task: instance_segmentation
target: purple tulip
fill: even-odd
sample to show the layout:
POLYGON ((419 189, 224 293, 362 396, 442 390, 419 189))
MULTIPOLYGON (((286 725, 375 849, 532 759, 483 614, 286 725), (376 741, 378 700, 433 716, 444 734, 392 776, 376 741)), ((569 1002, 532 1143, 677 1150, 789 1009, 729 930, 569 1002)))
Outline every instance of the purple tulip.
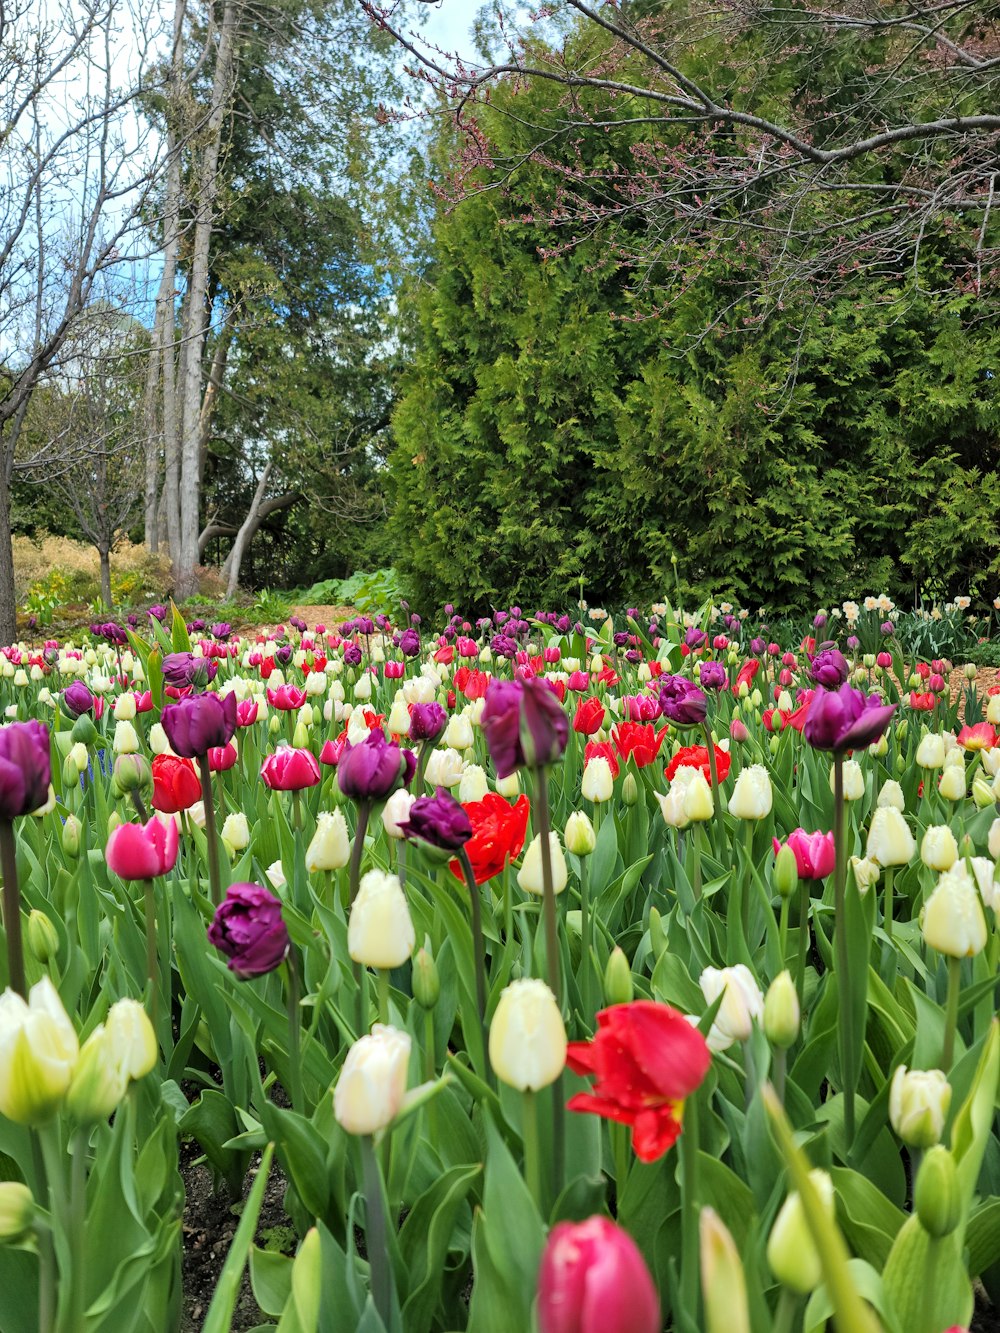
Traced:
POLYGON ((546 681, 536 678, 526 680, 508 681, 494 679, 487 688, 481 723, 498 777, 506 777, 521 767, 539 768, 554 762, 562 755, 568 740, 569 722, 561 703, 546 681))
POLYGON ((275 970, 285 959, 289 950, 289 936, 281 914, 281 902, 264 887, 251 883, 237 883, 230 886, 208 929, 208 940, 229 958, 228 967, 239 979, 249 979, 275 970))
POLYGON ((421 650, 420 638, 418 632, 412 628, 408 628, 401 633, 399 640, 399 647, 401 652, 408 657, 413 657, 418 656, 421 650))
POLYGON ((686 678, 678 675, 663 675, 658 680, 659 693, 662 715, 677 726, 693 726, 703 724, 707 715, 707 698, 703 691, 686 678))
POLYGON ((410 711, 410 738, 415 741, 435 741, 444 732, 448 721, 447 714, 442 705, 436 702, 431 702, 426 704, 415 703, 410 711))
POLYGON ((358 744, 345 743, 339 759, 337 776, 340 789, 343 794, 357 801, 379 801, 388 798, 392 793, 408 783, 413 774, 413 754, 388 741, 383 731, 377 727, 370 730, 366 738, 358 744))
POLYGON ((61 701, 64 712, 75 719, 82 715, 91 713, 94 705, 94 697, 81 680, 77 680, 71 683, 62 693, 61 701))
POLYGON ((883 635, 888 636, 892 635, 896 629, 892 621, 885 621, 880 626, 880 630, 883 635))
POLYGON ((857 650, 860 645, 860 641, 858 637, 853 634, 846 639, 846 645, 852 652, 857 650))
POLYGON ((439 786, 433 796, 420 797, 411 805, 407 819, 398 825, 406 838, 419 840, 444 851, 455 852, 472 837, 472 827, 467 813, 445 788, 439 786))
POLYGON ((223 642, 227 641, 232 633, 232 627, 230 623, 226 622, 217 622, 209 626, 209 631, 216 640, 223 642))
POLYGON ((349 666, 357 666, 361 664, 363 656, 362 651, 359 646, 353 643, 348 643, 344 645, 343 654, 343 659, 345 664, 349 666))
POLYGON ((841 652, 835 648, 826 648, 816 653, 811 660, 810 674, 813 681, 827 689, 837 690, 847 679, 850 669, 848 662, 841 652))
POLYGON ((814 618, 813 626, 818 629, 825 627, 827 623, 827 616, 822 613, 818 613, 814 618))
POLYGON ((218 662, 197 656, 189 652, 180 652, 165 655, 161 667, 164 680, 167 684, 179 689, 191 686, 202 686, 213 680, 218 670, 218 662))
POLYGON ((292 659, 293 653, 292 646, 285 644, 277 648, 275 655, 275 659, 281 667, 287 666, 292 659))
POLYGON ((168 608, 161 604, 155 604, 149 608, 147 614, 150 618, 154 618, 161 623, 165 622, 168 612, 168 608))
POLYGON ((758 636, 751 639, 750 648, 753 653, 758 656, 764 653, 766 649, 766 641, 762 638, 758 636))
POLYGON ((51 778, 51 755, 48 729, 40 722, 33 720, 21 723, 15 722, 0 728, 0 818, 9 820, 36 810, 46 802, 51 778))
POLYGON ((691 626, 687 631, 685 635, 684 641, 687 646, 692 649, 699 649, 706 644, 708 637, 706 632, 695 626, 691 626))
POLYGON ((863 692, 845 683, 836 690, 817 691, 810 702, 803 729, 806 741, 816 749, 841 753, 849 749, 860 749, 874 743, 884 732, 897 705, 884 705, 878 696, 866 697, 863 692))
POLYGON ((237 727, 237 702, 234 692, 223 696, 213 692, 181 699, 176 705, 166 706, 162 709, 161 722, 171 747, 180 757, 195 758, 205 756, 210 749, 223 748, 231 741, 237 727))
POLYGON ((710 660, 702 663, 700 667, 699 680, 702 688, 717 691, 723 688, 728 682, 728 673, 725 667, 720 661, 710 660))

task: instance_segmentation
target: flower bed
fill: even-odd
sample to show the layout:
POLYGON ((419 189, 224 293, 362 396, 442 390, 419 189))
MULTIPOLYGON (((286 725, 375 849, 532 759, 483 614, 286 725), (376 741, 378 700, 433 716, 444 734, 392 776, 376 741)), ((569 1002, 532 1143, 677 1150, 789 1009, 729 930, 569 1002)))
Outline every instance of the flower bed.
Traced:
POLYGON ((474 625, 453 615, 439 634, 377 618, 241 638, 222 623, 190 629, 165 607, 144 632, 107 623, 80 641, 4 649, 0 659, 0 848, 7 990, 0 1001, 0 1333, 180 1328, 184 1144, 194 1143, 221 1188, 246 1199, 201 1326, 260 1329, 525 1330, 822 1329, 939 1333, 964 1326, 997 1294, 1000 1040, 997 1012, 1000 696, 982 692, 974 669, 949 691, 950 663, 918 660, 881 624, 870 656, 858 635, 773 643, 736 614, 675 616, 665 605, 649 617, 525 616, 516 608, 474 625), (285 1232, 277 1248, 256 1232, 266 1198, 269 1232, 285 1232))

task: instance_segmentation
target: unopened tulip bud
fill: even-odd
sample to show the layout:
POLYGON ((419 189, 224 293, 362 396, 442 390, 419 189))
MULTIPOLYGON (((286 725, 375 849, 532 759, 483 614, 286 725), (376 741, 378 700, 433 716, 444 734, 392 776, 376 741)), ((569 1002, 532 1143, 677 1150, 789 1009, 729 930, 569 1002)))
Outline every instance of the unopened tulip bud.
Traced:
POLYGON ((109 1047, 114 1053, 128 1079, 134 1081, 144 1077, 154 1069, 158 1056, 157 1040, 150 1020, 143 1006, 134 999, 124 998, 112 1005, 108 1013, 105 1025, 109 1047))
POLYGON ((231 856, 246 849, 250 841, 250 832, 248 819, 245 813, 241 811, 229 814, 224 822, 221 832, 221 836, 231 856))
POLYGON ((877 757, 882 757, 888 752, 888 741, 884 732, 873 744, 868 747, 870 753, 877 757))
POLYGON ((941 875, 937 886, 927 901, 922 915, 921 926, 925 942, 940 953, 957 958, 974 956, 986 948, 987 928, 979 893, 976 886, 964 865, 960 864, 941 875))
POLYGON ((655 907, 651 907, 649 913, 649 925, 650 945, 654 961, 658 960, 666 948, 668 943, 660 911, 655 907))
POLYGON ((404 788, 400 788, 390 796, 383 807, 381 816, 384 829, 390 838, 400 840, 405 836, 401 826, 408 821, 410 808, 417 798, 404 788))
POLYGON ((21 1182, 13 1181, 1 1181, 0 1186, 0 1244, 12 1244, 22 1240, 28 1235, 33 1226, 35 1207, 33 1196, 29 1188, 21 1182))
POLYGON ((775 858, 775 864, 773 878, 773 884, 780 897, 784 899, 790 898, 798 886, 798 871, 794 851, 791 846, 786 843, 781 846, 775 858))
POLYGON ((584 769, 581 790, 584 798, 595 803, 609 802, 613 795, 613 774, 608 760, 601 755, 589 760, 584 769))
POLYGON ((995 860, 1000 860, 1000 816, 992 822, 988 836, 988 848, 990 856, 995 860))
POLYGON ((570 814, 565 827, 564 836, 566 850, 580 857, 589 856, 593 851, 596 844, 596 835, 592 824, 588 816, 580 811, 575 811, 570 814))
POLYGON ((901 786, 895 779, 889 779, 881 787, 876 801, 877 808, 894 808, 901 812, 905 810, 905 801, 901 786))
POLYGON ((74 859, 79 855, 82 830, 82 823, 75 815, 69 814, 63 825, 61 839, 62 848, 66 856, 74 859))
POLYGON ((122 824, 123 821, 121 816, 117 810, 112 810, 108 817, 107 826, 107 830, 109 835, 118 827, 122 824))
POLYGON ((690 822, 705 822, 711 819, 714 813, 714 803, 712 790, 702 773, 698 770, 692 770, 693 775, 683 786, 683 812, 690 822))
POLYGON ((161 723, 157 722, 151 726, 149 736, 149 742, 150 748, 154 755, 158 755, 170 752, 171 748, 164 729, 161 723))
POLYGON ((335 870, 347 865, 351 854, 351 844, 343 811, 338 809, 331 813, 323 812, 318 815, 316 830, 306 852, 306 867, 310 872, 335 870))
POLYGON ((768 1041, 780 1050, 791 1046, 798 1036, 801 1019, 801 1013, 796 988, 790 972, 786 968, 771 983, 764 1000, 763 1025, 768 1041))
POLYGON ((440 982, 437 967, 431 952, 429 939, 425 939, 425 943, 413 957, 411 983, 413 995, 420 1007, 426 1010, 433 1009, 438 1000, 440 992, 440 982))
POLYGON ((495 785, 496 790, 498 794, 509 800, 517 797, 520 793, 520 782, 518 773, 516 771, 503 778, 498 778, 495 785))
POLYGON ((899 1065, 895 1071, 890 1085, 889 1106, 890 1124, 897 1135, 908 1147, 925 1149, 937 1144, 942 1136, 952 1096, 952 1088, 942 1070, 908 1070, 905 1065, 899 1065))
MULTIPOLYGON (((544 893, 541 839, 541 834, 536 834, 526 851, 517 878, 518 885, 526 892, 540 895, 544 893)), ((558 834, 553 831, 549 835, 551 870, 554 893, 559 894, 565 889, 568 878, 568 873, 558 834)))
POLYGON ((44 912, 34 908, 29 914, 27 926, 27 937, 30 950, 37 960, 44 966, 58 954, 59 940, 54 923, 44 912))
MULTIPOLYGON (((797 1191, 789 1194, 778 1215, 770 1234, 767 1245, 767 1261, 774 1275, 781 1284, 802 1295, 812 1292, 822 1281, 823 1273, 821 1260, 806 1219, 800 1195, 797 1191)), ((814 1169, 808 1175, 824 1209, 832 1221, 835 1214, 835 1201, 832 1180, 825 1171, 814 1169)))
POLYGON ((907 762, 906 758, 903 754, 899 753, 896 756, 894 763, 894 768, 897 774, 901 776, 906 772, 907 766, 907 762))
POLYGON ((610 954, 604 975, 604 993, 606 1004, 610 1005, 631 1003, 634 997, 634 984, 629 960, 623 950, 617 944, 610 954))
POLYGON ((31 988, 27 1002, 9 988, 0 997, 0 1113, 17 1124, 35 1126, 45 1123, 59 1108, 70 1082, 79 1052, 76 1032, 51 981, 46 977, 31 988))
POLYGON ((116 723, 112 744, 112 748, 115 754, 120 755, 137 753, 140 748, 138 737, 133 724, 127 721, 120 721, 116 723))
POLYGON ((108 1119, 122 1100, 127 1089, 128 1079, 111 1046, 104 1025, 99 1025, 84 1044, 81 1050, 66 1097, 66 1108, 72 1118, 79 1124, 89 1124, 108 1119))
POLYGON ((71 747, 68 756, 68 763, 70 761, 78 774, 85 772, 89 765, 89 755, 86 746, 81 742, 75 742, 71 747))
POLYGON ((859 892, 863 895, 878 882, 880 875, 880 865, 873 860, 866 857, 850 856, 849 865, 859 892))
POLYGON ((995 804, 996 800, 992 784, 988 783, 981 776, 974 780, 972 788, 972 797, 977 809, 985 809, 995 804))
POLYGON ((920 858, 924 864, 937 871, 945 871, 951 868, 958 857, 958 846, 954 835, 949 825, 931 825, 926 830, 920 844, 920 858))
POLYGON ((401 966, 411 956, 415 942, 415 933, 404 893, 397 876, 372 869, 362 877, 357 895, 351 908, 348 926, 348 951, 351 959, 365 966, 387 969, 401 966))
POLYGON ((479 764, 469 764, 463 771, 458 790, 458 799, 461 804, 481 801, 489 789, 487 777, 484 769, 479 764))
POLYGON ((521 1091, 536 1091, 549 1085, 557 1079, 565 1066, 567 1040, 562 1018, 554 995, 545 983, 538 979, 524 978, 510 983, 501 994, 489 1030, 489 1058, 496 1075, 502 1082, 521 1091))
POLYGON ((638 785, 634 773, 627 772, 624 780, 622 786, 621 794, 623 803, 628 807, 632 807, 636 805, 639 798, 638 785))
POLYGON ((964 800, 966 795, 966 779, 964 769, 950 764, 945 766, 938 786, 938 790, 943 799, 955 802, 964 800))
POLYGON ((75 763, 72 754, 69 754, 63 762, 62 771, 63 788, 74 788, 79 782, 80 772, 75 763))
POLYGON ((704 1207, 701 1211, 699 1223, 701 1278, 705 1309, 706 1333, 750 1333, 751 1327, 744 1270, 738 1249, 730 1232, 712 1208, 704 1207))
POLYGON ((939 1144, 929 1149, 919 1167, 914 1188, 914 1209, 921 1224, 931 1237, 939 1239, 950 1234, 958 1226, 962 1213, 961 1193, 954 1156, 943 1146, 939 1144))
POLYGON ((126 692, 116 697, 112 712, 116 720, 123 721, 131 721, 135 718, 137 709, 135 699, 132 693, 126 692))
POLYGON ((945 759, 945 745, 943 737, 938 733, 927 733, 920 741, 916 754, 916 762, 919 767, 932 770, 943 767, 945 759))
POLYGON ((894 805, 879 805, 873 813, 867 840, 867 857, 883 866, 906 865, 916 852, 916 842, 902 814, 894 805))
POLYGON ((307 749, 309 745, 309 729, 301 719, 296 724, 293 732, 292 743, 293 747, 297 749, 307 749))
POLYGON ((995 726, 1000 724, 1000 695, 994 695, 989 697, 987 705, 987 721, 995 726))
POLYGON ((124 795, 136 791, 148 796, 153 792, 153 778, 150 763, 139 753, 123 753, 115 760, 112 778, 112 790, 116 796, 124 795))
MULTIPOLYGON (((864 795, 865 789, 864 777, 859 763, 855 760, 845 760, 842 765, 843 779, 843 800, 852 801, 860 799, 864 795)), ((831 769, 830 776, 830 789, 832 793, 835 785, 835 769, 831 769)))
POLYGON ((410 1035, 383 1024, 376 1024, 371 1033, 358 1039, 349 1050, 334 1090, 334 1114, 339 1124, 349 1133, 360 1135, 372 1135, 388 1126, 401 1109, 406 1091, 411 1044, 410 1035))

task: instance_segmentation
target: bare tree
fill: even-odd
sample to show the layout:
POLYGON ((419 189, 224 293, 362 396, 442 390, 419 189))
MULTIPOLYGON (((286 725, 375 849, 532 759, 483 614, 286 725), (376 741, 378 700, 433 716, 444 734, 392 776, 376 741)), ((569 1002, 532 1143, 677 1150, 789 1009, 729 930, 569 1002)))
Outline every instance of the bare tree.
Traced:
POLYGON ((96 296, 135 296, 130 269, 144 257, 140 217, 155 178, 157 147, 138 105, 155 39, 155 5, 148 14, 128 7, 127 0, 100 0, 82 7, 69 2, 41 7, 33 0, 0 6, 0 557, 0 640, 11 642, 16 630, 9 488, 14 469, 49 469, 65 458, 66 436, 57 432, 41 450, 26 457, 22 445, 23 426, 33 394, 59 375, 70 332, 96 296))
POLYGON ((608 260, 661 291, 686 270, 678 255, 703 263, 722 252, 733 258, 739 290, 778 303, 793 291, 820 293, 863 268, 919 281, 920 250, 933 238, 947 238, 949 281, 979 294, 1000 277, 1000 241, 993 211, 1000 157, 1000 10, 979 0, 930 0, 899 4, 876 0, 835 0, 819 7, 753 0, 562 0, 539 7, 526 30, 514 6, 498 5, 493 51, 472 65, 428 45, 406 27, 400 4, 358 0, 375 24, 391 32, 411 56, 414 70, 448 101, 465 143, 454 177, 441 188, 452 203, 478 190, 505 190, 525 163, 541 167, 548 185, 525 220, 553 227, 552 252, 599 232, 607 239, 608 260), (517 126, 514 150, 499 151, 478 109, 486 104, 517 126), (526 80, 552 91, 543 111, 515 96, 526 80), (615 148, 617 132, 629 135, 624 152, 615 148))

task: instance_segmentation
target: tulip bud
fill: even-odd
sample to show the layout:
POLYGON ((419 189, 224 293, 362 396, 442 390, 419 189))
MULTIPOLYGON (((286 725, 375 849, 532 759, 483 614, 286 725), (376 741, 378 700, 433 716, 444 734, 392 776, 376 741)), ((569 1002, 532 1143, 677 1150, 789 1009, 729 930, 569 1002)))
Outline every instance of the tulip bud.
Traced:
POLYGON ((59 940, 54 923, 44 912, 34 908, 29 915, 27 926, 27 935, 29 947, 33 955, 43 966, 58 954, 59 940))
POLYGON ((143 1006, 136 1000, 125 998, 118 1001, 109 1009, 105 1025, 108 1044, 129 1080, 139 1080, 154 1070, 158 1056, 158 1045, 152 1025, 143 1006))
POLYGON ((925 942, 940 953, 957 958, 970 957, 982 951, 986 944, 987 928, 980 897, 975 884, 964 865, 960 864, 941 875, 937 886, 927 901, 922 914, 921 927, 925 942))
POLYGON ((0 1185, 0 1244, 10 1244, 19 1242, 27 1236, 33 1227, 35 1205, 31 1190, 21 1182, 13 1181, 2 1181, 0 1185))
POLYGON ((151 726, 149 736, 149 742, 150 748, 154 755, 157 755, 171 752, 171 748, 164 729, 161 723, 157 722, 151 726))
POLYGON ((566 850, 580 857, 588 856, 592 853, 596 845, 596 835, 592 824, 588 816, 580 811, 573 811, 567 821, 564 833, 566 850))
POLYGON ((956 802, 964 800, 966 795, 966 780, 964 767, 960 768, 956 765, 946 764, 938 785, 938 790, 943 799, 956 802))
POLYGON ((967 680, 972 681, 976 680, 978 669, 974 663, 966 663, 962 669, 967 680))
POLYGON ((711 1207, 702 1207, 699 1221, 701 1277, 705 1309, 706 1333, 750 1333, 751 1328, 744 1271, 739 1252, 731 1234, 711 1207))
POLYGON ((993 695, 988 698, 986 718, 993 726, 1000 725, 1000 695, 993 695))
POLYGON ((951 868, 958 857, 958 846, 952 830, 946 825, 932 825, 926 829, 920 845, 920 857, 924 864, 937 871, 945 871, 951 868))
POLYGON ((109 835, 118 827, 123 823, 122 817, 117 810, 112 810, 107 821, 107 830, 109 835))
POLYGON ((584 769, 581 790, 584 798, 595 803, 602 803, 611 800, 613 793, 613 774, 608 760, 602 756, 598 756, 588 761, 584 769))
POLYGON ((624 805, 628 807, 633 807, 637 804, 639 797, 637 781, 634 774, 630 770, 626 775, 622 785, 621 795, 624 805))
POLYGON ((774 887, 782 899, 789 899, 798 887, 798 873, 794 850, 786 842, 779 850, 775 858, 775 864, 773 878, 774 887))
POLYGON ((795 984, 789 971, 785 968, 772 982, 765 997, 763 1016, 763 1027, 768 1040, 776 1048, 785 1049, 791 1046, 798 1036, 801 1019, 801 1013, 795 984))
POLYGON ((71 731, 72 740, 88 746, 92 745, 97 738, 99 734, 95 725, 89 714, 83 713, 77 719, 71 731))
POLYGON ((413 995, 420 1007, 426 1010, 433 1009, 438 1000, 440 992, 440 982, 437 967, 431 952, 429 938, 425 937, 425 943, 413 957, 411 983, 413 995))
POLYGON ((705 822, 711 819, 714 813, 714 803, 712 790, 700 770, 691 770, 693 776, 685 782, 683 789, 683 812, 690 822, 705 822))
POLYGON ((914 1188, 914 1208, 921 1224, 931 1237, 940 1239, 955 1230, 961 1218, 962 1206, 955 1159, 946 1148, 939 1144, 930 1148, 919 1167, 914 1188))
POLYGON ((112 790, 116 797, 137 791, 147 796, 153 792, 153 778, 150 764, 140 753, 121 753, 114 763, 112 778, 112 790))
POLYGON ((897 774, 901 776, 907 771, 907 761, 905 757, 902 753, 897 753, 894 763, 894 768, 897 774))
POLYGON ((82 1047, 66 1097, 66 1109, 78 1124, 95 1123, 109 1118, 123 1098, 127 1089, 128 1077, 118 1060, 104 1025, 98 1025, 82 1047))
POLYGON ((880 867, 875 861, 866 857, 850 856, 849 863, 856 886, 861 894, 865 893, 878 882, 880 874, 880 867))
POLYGON ((972 792, 972 797, 977 809, 985 809, 995 804, 996 800, 992 785, 986 782, 984 778, 978 777, 973 781, 972 792))
POLYGON ((610 954, 604 975, 604 992, 606 1004, 610 1005, 630 1003, 634 997, 634 984, 630 964, 624 951, 617 944, 610 954))
POLYGON ((62 773, 62 779, 64 788, 73 788, 77 786, 79 782, 80 773, 73 758, 72 753, 63 760, 62 773))
MULTIPOLYGON (((542 859, 541 834, 536 834, 526 851, 517 878, 518 885, 526 892, 541 895, 544 893, 542 859)), ((551 870, 554 893, 559 894, 565 889, 568 878, 568 873, 558 835, 554 830, 549 835, 551 870)))
POLYGON ((565 1066, 567 1040, 562 1018, 554 996, 546 984, 539 979, 523 978, 510 983, 501 994, 489 1030, 489 1058, 497 1077, 503 1082, 521 1091, 536 1091, 554 1082, 565 1066))
POLYGON ((371 1033, 358 1039, 349 1050, 334 1090, 334 1114, 339 1124, 349 1133, 360 1135, 372 1135, 389 1125, 401 1109, 406 1090, 411 1043, 410 1035, 388 1026, 376 1023, 371 1033))
POLYGON ((886 734, 884 732, 877 740, 868 747, 869 753, 877 757, 883 757, 888 751, 888 743, 886 734))
POLYGON ((113 716, 120 721, 132 721, 136 715, 136 702, 132 693, 124 693, 116 697, 113 708, 113 716))
POLYGON ((754 1024, 763 1020, 764 997, 749 968, 742 964, 722 968, 708 967, 701 972, 699 983, 707 1005, 711 1006, 722 994, 723 998, 712 1025, 708 1039, 709 1045, 713 1050, 722 1051, 735 1042, 749 1040, 754 1024))
POLYGON ((82 825, 77 816, 70 814, 66 819, 62 829, 61 842, 64 853, 67 857, 74 859, 79 855, 82 825))
POLYGON ((896 780, 889 779, 882 786, 879 792, 876 803, 877 808, 894 808, 900 812, 905 811, 905 801, 901 786, 896 780))
POLYGON ((411 956, 415 941, 415 932, 400 882, 397 876, 373 869, 362 877, 357 895, 351 908, 348 926, 348 951, 352 960, 365 966, 387 969, 400 966, 411 956))
MULTIPOLYGON (((791 1290, 803 1295, 812 1292, 822 1280, 822 1264, 806 1219, 800 1195, 796 1190, 788 1195, 774 1223, 767 1243, 767 1257, 769 1265, 777 1280, 791 1290)), ((824 1209, 832 1220, 835 1214, 835 1205, 833 1185, 830 1177, 825 1171, 814 1169, 808 1174, 824 1209)))
POLYGON ((909 1147, 926 1149, 940 1142, 952 1097, 952 1090, 945 1074, 939 1070, 908 1070, 905 1065, 899 1065, 895 1071, 890 1085, 889 1112, 890 1123, 897 1136, 909 1147))
POLYGON ((89 755, 86 746, 81 742, 76 742, 72 745, 67 758, 67 763, 71 763, 75 769, 77 774, 85 772, 89 765, 89 755))
POLYGON ((9 989, 0 996, 0 1113, 18 1124, 36 1126, 50 1119, 61 1103, 70 1082, 79 1052, 77 1037, 59 996, 49 979, 45 978, 32 987, 27 1001, 9 989))
POLYGON ((225 844, 230 856, 246 849, 250 841, 250 832, 248 820, 245 813, 240 811, 229 814, 226 818, 221 831, 222 840, 225 844))
POLYGON ((319 814, 315 832, 306 851, 306 867, 310 872, 335 870, 347 865, 350 859, 351 847, 345 818, 341 810, 337 809, 333 813, 323 812, 319 814))
MULTIPOLYGON (((843 798, 847 801, 853 801, 863 797, 865 790, 864 777, 859 763, 854 760, 845 760, 842 765, 843 777, 843 798)), ((830 776, 830 790, 834 792, 835 780, 835 769, 831 769, 830 776)))
POLYGON ((868 857, 882 866, 906 865, 912 858, 916 849, 916 843, 903 816, 895 805, 878 805, 872 816, 866 847, 868 857))
POLYGON ((507 799, 512 799, 518 796, 520 792, 520 782, 518 773, 515 771, 505 777, 497 779, 495 786, 497 793, 507 799))
POLYGON ((463 771, 458 790, 458 799, 461 804, 481 801, 489 789, 487 777, 484 769, 479 764, 469 764, 463 771))
POLYGON ((921 739, 916 754, 916 764, 925 769, 934 769, 943 767, 945 758, 945 745, 943 737, 938 733, 927 733, 921 739))
POLYGON ((651 907, 649 913, 649 923, 650 945, 654 961, 658 961, 668 943, 662 920, 661 912, 655 907, 651 907))

